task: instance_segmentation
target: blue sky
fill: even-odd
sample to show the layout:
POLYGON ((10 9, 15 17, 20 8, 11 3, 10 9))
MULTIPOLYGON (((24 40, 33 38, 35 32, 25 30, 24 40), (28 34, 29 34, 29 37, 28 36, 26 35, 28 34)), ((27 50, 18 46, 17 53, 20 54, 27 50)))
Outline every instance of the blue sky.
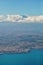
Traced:
POLYGON ((39 15, 43 15, 43 0, 0 0, 0 14, 14 14, 27 15, 36 15, 34 16, 39 15))

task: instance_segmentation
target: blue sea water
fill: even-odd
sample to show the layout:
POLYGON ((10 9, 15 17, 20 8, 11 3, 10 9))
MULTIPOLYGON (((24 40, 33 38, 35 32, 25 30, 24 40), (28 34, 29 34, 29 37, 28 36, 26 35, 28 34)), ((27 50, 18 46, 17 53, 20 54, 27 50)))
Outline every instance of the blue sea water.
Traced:
POLYGON ((0 65, 43 65, 43 50, 31 50, 31 51, 25 54, 24 53, 22 54, 4 54, 0 55, 0 65))

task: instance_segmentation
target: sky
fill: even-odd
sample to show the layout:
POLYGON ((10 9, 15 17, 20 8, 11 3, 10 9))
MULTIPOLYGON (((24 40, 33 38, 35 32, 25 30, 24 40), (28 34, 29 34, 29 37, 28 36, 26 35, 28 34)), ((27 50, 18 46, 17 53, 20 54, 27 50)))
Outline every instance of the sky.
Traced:
POLYGON ((42 15, 43 13, 43 0, 0 0, 0 14, 18 14, 23 15, 27 14, 32 15, 42 15))
MULTIPOLYGON (((2 19, 7 17, 7 20, 8 18, 15 18, 15 14, 18 17, 18 16, 22 18, 24 14, 25 16, 28 16, 28 19, 30 17, 32 18, 31 16, 41 16, 42 18, 41 19, 43 19, 43 0, 0 0, 0 22, 2 19), (10 15, 11 15, 11 16, 10 15), (10 16, 10 17, 9 16, 10 16)), ((35 20, 37 19, 34 17, 35 20)), ((27 17, 26 18, 27 18, 27 17)), ((24 20, 23 21, 24 21, 24 20)), ((30 20, 29 20, 30 21, 30 20)))

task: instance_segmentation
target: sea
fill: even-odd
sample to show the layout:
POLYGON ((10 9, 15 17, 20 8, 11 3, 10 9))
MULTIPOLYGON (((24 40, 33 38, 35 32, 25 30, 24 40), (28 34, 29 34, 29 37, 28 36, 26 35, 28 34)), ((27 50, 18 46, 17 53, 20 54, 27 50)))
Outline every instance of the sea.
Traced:
POLYGON ((20 53, 22 54, 4 54, 0 55, 0 65, 43 65, 43 50, 31 50, 31 51, 27 53, 22 53, 24 54, 20 53))
MULTIPOLYGON (((18 54, 20 53, 16 54, 9 54, 11 53, 7 54, 0 54, 0 65, 43 65, 43 49, 31 49, 31 51, 26 53, 24 53, 18 54)), ((43 34, 43 23, 10 23, 6 22, 8 23, 4 22, 2 23, 0 23, 0 39, 1 40, 5 37, 6 38, 8 36, 10 36, 9 38, 12 39, 11 37, 15 38, 12 36, 15 35, 13 36, 25 34, 32 33, 30 34, 34 33, 39 34, 43 34), (6 35, 7 35, 7 36, 6 36, 6 35)), ((0 44, 1 46, 1 42, 3 44, 8 42, 3 41, 5 42, 1 41, 0 40, 0 44)), ((5 40, 5 39, 4 38, 4 40, 5 40)))

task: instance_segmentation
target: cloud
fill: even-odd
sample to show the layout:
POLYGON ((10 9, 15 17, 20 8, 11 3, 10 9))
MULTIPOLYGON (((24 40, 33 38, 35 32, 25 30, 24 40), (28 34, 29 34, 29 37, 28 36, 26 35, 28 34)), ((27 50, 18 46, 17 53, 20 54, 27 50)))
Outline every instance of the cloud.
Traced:
POLYGON ((37 16, 32 16, 20 15, 0 15, 0 22, 43 22, 43 15, 37 16))
POLYGON ((43 22, 43 16, 41 15, 39 16, 29 16, 26 18, 25 19, 26 22, 43 22))
POLYGON ((9 21, 16 22, 22 19, 22 16, 18 15, 7 15, 7 16, 6 20, 9 21))
POLYGON ((4 17, 3 15, 0 15, 0 22, 3 21, 4 17))

